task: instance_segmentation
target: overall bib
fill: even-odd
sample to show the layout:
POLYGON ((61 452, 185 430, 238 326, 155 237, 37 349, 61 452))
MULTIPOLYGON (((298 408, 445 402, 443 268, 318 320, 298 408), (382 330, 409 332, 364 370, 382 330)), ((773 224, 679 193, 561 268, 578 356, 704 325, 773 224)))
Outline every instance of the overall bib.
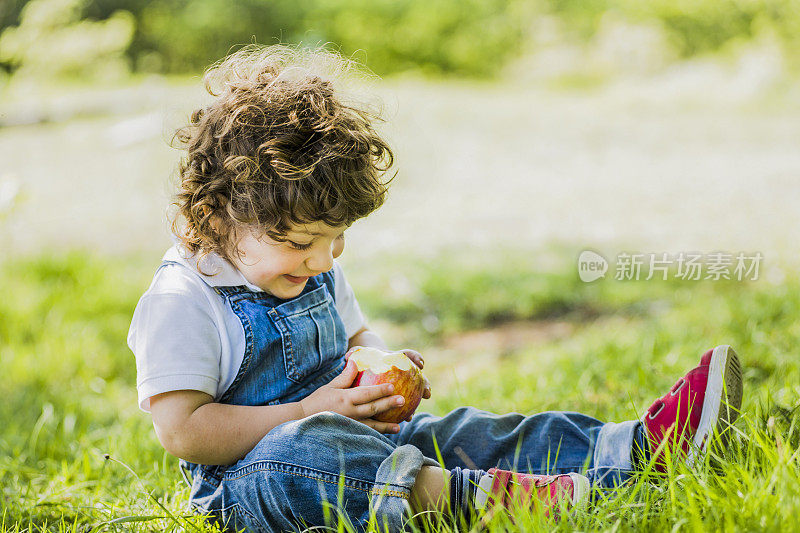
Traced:
MULTIPOLYGON (((381 530, 401 531, 410 511, 408 499, 422 465, 487 469, 495 466, 539 473, 584 472, 597 487, 613 486, 627 478, 631 469, 631 447, 638 422, 604 423, 579 413, 547 412, 527 417, 516 413, 497 415, 465 406, 442 417, 417 412, 411 422, 402 422, 398 434, 384 435, 353 419, 328 411, 276 426, 243 458, 233 465, 198 465, 181 460, 181 466, 192 474, 191 505, 197 512, 206 513, 233 531, 247 528, 252 531, 292 531, 345 521, 362 531, 372 515, 381 530), (435 461, 437 446, 445 464, 435 461)), ((340 374, 344 368, 348 341, 342 321, 335 308, 334 273, 328 272, 309 279, 302 293, 293 299, 284 300, 242 287, 215 287, 241 321, 246 341, 244 357, 235 379, 217 402, 238 405, 271 405, 299 401, 340 374)))

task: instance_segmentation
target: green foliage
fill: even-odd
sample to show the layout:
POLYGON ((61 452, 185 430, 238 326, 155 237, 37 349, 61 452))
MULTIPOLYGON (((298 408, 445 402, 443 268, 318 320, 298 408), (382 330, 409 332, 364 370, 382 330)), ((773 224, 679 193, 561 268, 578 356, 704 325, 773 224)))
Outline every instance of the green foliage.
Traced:
POLYGON ((572 38, 589 39, 607 12, 634 21, 661 24, 675 49, 686 57, 718 50, 731 42, 749 39, 760 31, 773 31, 785 44, 789 57, 795 57, 800 33, 800 10, 796 0, 567 0, 438 0, 268 0, 167 0, 153 3, 145 0, 32 0, 24 6, 19 0, 0 3, 0 32, 13 24, 22 9, 20 29, 9 28, 0 64, 12 69, 27 63, 40 66, 40 72, 49 72, 62 63, 68 71, 84 71, 126 52, 136 70, 175 73, 198 72, 237 47, 248 44, 301 43, 311 46, 325 44, 364 61, 370 69, 381 75, 412 70, 431 75, 448 75, 490 78, 525 47, 534 18, 546 12, 559 17, 572 38), (58 16, 58 31, 35 32, 49 11, 58 16), (51 61, 43 50, 54 55, 51 61))
POLYGON ((250 43, 300 42, 312 45, 327 43, 346 54, 353 54, 378 74, 417 70, 430 75, 453 75, 473 77, 491 77, 522 49, 534 18, 546 12, 559 16, 574 37, 586 39, 592 36, 604 15, 611 12, 634 21, 655 22, 664 27, 675 49, 686 57, 718 50, 731 41, 751 38, 759 29, 772 28, 783 40, 789 52, 796 49, 800 26, 800 10, 795 0, 695 0, 641 2, 637 0, 543 0, 536 2, 521 0, 462 1, 448 0, 433 2, 422 0, 316 0, 263 2, 252 0, 231 3, 218 0, 194 0, 190 2, 162 2, 138 9, 139 0, 128 0, 141 25, 131 50, 139 64, 172 72, 183 72, 202 68, 226 54, 232 46, 250 43))
POLYGON ((567 22, 567 26, 580 37, 587 38, 593 34, 596 29, 603 14, 612 9, 614 0, 545 0, 545 10, 555 14, 567 22))
MULTIPOLYGON (((498 249, 476 257, 449 255, 427 260, 409 257, 348 268, 350 280, 370 317, 395 323, 426 356, 426 367, 435 368, 436 337, 414 327, 414 312, 438 313, 451 335, 463 328, 487 327, 499 320, 539 318, 542 326, 554 315, 573 324, 570 336, 531 343, 504 354, 476 354, 493 362, 449 387, 439 386, 448 375, 429 371, 435 394, 422 407, 439 415, 464 404, 495 411, 532 413, 548 409, 570 409, 613 421, 635 418, 654 397, 662 395, 707 347, 722 343, 734 344, 746 368, 743 414, 726 445, 716 441, 709 459, 693 472, 679 466, 664 476, 641 475, 630 485, 604 494, 589 509, 566 514, 560 522, 520 509, 512 526, 507 516, 499 514, 486 531, 523 530, 778 530, 800 513, 800 469, 796 468, 800 438, 800 362, 795 351, 800 342, 800 280, 795 275, 779 286, 762 281, 743 283, 577 281, 572 256, 553 262, 544 274, 521 255, 498 249), (394 307, 407 305, 406 314, 395 315, 394 307), (407 280, 387 285, 404 272, 407 280)), ((110 259, 77 252, 61 256, 13 260, 0 264, 0 354, 5 372, 0 385, 0 527, 4 531, 145 531, 214 530, 184 509, 188 491, 177 471, 176 460, 165 453, 155 439, 149 418, 136 408, 134 360, 125 343, 128 324, 137 300, 150 279, 158 258, 110 259)), ((439 515, 417 518, 414 531, 456 531, 439 515)))
POLYGON ((798 31, 800 23, 800 7, 796 0, 652 0, 645 2, 637 0, 547 0, 548 10, 562 17, 569 27, 585 38, 591 36, 598 26, 604 14, 612 12, 635 21, 659 23, 666 31, 674 48, 685 58, 719 50, 732 41, 749 39, 759 31, 772 30, 782 39, 790 56, 794 56, 798 45, 798 31))
POLYGON ((5 29, 0 36, 0 62, 12 65, 15 69, 15 78, 27 78, 36 80, 65 78, 86 81, 125 77, 128 73, 127 62, 123 59, 123 55, 131 41, 135 23, 131 14, 124 11, 115 12, 108 20, 96 22, 81 19, 81 12, 85 0, 31 0, 23 8, 19 25, 5 29))
POLYGON ((27 0, 5 0, 4 2, 0 2, 0 33, 6 27, 15 25, 18 23, 19 15, 26 1, 27 0))
POLYGON ((263 44, 274 44, 280 42, 295 42, 301 32, 303 18, 308 2, 289 0, 270 1, 250 0, 231 2, 224 0, 192 0, 188 2, 175 0, 162 2, 151 2, 140 13, 140 24, 132 52, 136 55, 137 63, 143 69, 170 72, 196 72, 228 54, 236 48, 254 41, 263 44))
POLYGON ((496 73, 499 67, 514 55, 525 35, 532 13, 529 2, 517 0, 444 0, 436 2, 425 0, 358 0, 328 0, 317 4, 308 13, 304 26, 313 30, 311 35, 322 41, 335 43, 346 54, 360 53, 370 67, 380 73, 390 73, 418 68, 428 74, 456 74, 468 76, 488 77, 496 73))
POLYGON ((717 50, 732 39, 752 37, 753 23, 760 14, 766 14, 776 10, 784 15, 791 15, 786 8, 790 8, 789 1, 782 4, 770 0, 756 1, 726 0, 710 0, 702 1, 680 0, 676 1, 658 0, 644 3, 631 0, 625 0, 619 3, 623 9, 634 17, 642 19, 653 19, 661 21, 677 50, 686 57, 717 50))
POLYGON ((472 1, 465 5, 454 0, 434 3, 418 0, 345 1, 339 0, 282 0, 268 3, 257 0, 230 2, 219 0, 195 0, 190 2, 163 2, 150 4, 140 12, 140 26, 133 52, 139 56, 139 65, 174 72, 182 72, 200 69, 228 53, 232 47, 255 41, 259 43, 294 42, 312 46, 328 44, 345 54, 363 58, 370 68, 383 74, 418 68, 430 74, 455 74, 484 77, 497 71, 496 66, 508 59, 521 41, 528 17, 523 16, 526 3, 519 0, 472 1))

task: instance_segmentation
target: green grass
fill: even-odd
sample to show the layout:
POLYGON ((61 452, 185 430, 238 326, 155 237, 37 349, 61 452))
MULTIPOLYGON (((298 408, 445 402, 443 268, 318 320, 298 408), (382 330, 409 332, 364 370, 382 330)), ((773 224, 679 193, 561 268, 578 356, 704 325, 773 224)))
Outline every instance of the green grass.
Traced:
MULTIPOLYGON (((725 342, 736 346, 746 368, 743 413, 725 450, 716 448, 703 465, 691 472, 679 467, 662 479, 644 475, 583 511, 568 514, 557 524, 537 514, 517 513, 515 530, 783 530, 800 511, 800 470, 797 466, 800 363, 796 351, 800 329, 800 279, 793 275, 782 283, 618 282, 607 280, 587 285, 578 281, 570 256, 557 257, 545 268, 533 268, 522 254, 487 253, 481 262, 452 254, 429 260, 400 259, 349 268, 350 279, 368 316, 395 325, 404 341, 426 353, 436 354, 441 342, 467 329, 488 328, 509 321, 570 322, 573 334, 520 347, 494 358, 496 365, 449 388, 435 386, 445 374, 429 374, 436 395, 423 408, 439 415, 464 404, 495 411, 532 413, 550 409, 581 411, 609 421, 636 418, 655 396, 660 396, 708 347, 725 342)), ((0 520, 2 531, 143 531, 212 530, 186 512, 187 488, 178 475, 176 460, 164 452, 155 438, 149 418, 136 407, 134 359, 124 340, 136 300, 149 283, 157 257, 108 258, 76 253, 61 256, 9 261, 0 265, 0 357, 5 373, 0 383, 0 520)), ((454 530, 436 517, 430 517, 419 530, 454 530)), ((488 526, 491 532, 512 526, 500 515, 488 526)))

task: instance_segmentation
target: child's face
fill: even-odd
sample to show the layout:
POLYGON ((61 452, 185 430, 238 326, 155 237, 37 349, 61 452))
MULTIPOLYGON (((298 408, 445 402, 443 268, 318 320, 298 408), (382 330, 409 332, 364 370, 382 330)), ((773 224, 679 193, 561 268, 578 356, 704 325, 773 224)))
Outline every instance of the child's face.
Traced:
POLYGON ((308 278, 330 270, 333 265, 333 259, 340 256, 344 248, 344 232, 347 226, 332 227, 320 222, 292 227, 286 234, 287 242, 276 241, 264 234, 257 234, 249 230, 241 230, 242 237, 238 244, 239 255, 234 254, 233 263, 250 283, 279 298, 288 299, 298 295, 302 292, 308 278))

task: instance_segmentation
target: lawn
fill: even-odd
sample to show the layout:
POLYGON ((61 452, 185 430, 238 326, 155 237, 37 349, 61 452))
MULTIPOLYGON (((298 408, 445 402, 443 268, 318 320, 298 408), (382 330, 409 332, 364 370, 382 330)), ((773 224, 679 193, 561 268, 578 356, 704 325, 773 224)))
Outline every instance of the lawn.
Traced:
MULTIPOLYGON (((525 252, 483 253, 484 261, 448 253, 422 259, 404 256, 348 267, 350 280, 368 316, 393 346, 417 347, 425 356, 434 396, 420 408, 439 415, 464 404, 499 412, 533 413, 545 410, 573 410, 616 421, 639 417, 652 399, 663 394, 709 347, 726 342, 735 346, 745 367, 744 411, 725 447, 716 442, 708 461, 692 472, 679 467, 664 477, 641 476, 629 486, 607 494, 585 510, 569 514, 556 523, 537 514, 517 515, 515 529, 612 530, 784 530, 800 512, 800 471, 797 467, 800 360, 795 350, 800 332, 800 279, 793 275, 779 282, 601 281, 586 285, 578 280, 571 253, 557 252, 547 268, 531 268, 525 252)), ((3 531, 162 531, 194 529, 212 531, 186 512, 187 488, 179 476, 175 459, 161 450, 147 416, 136 407, 134 360, 124 340, 137 298, 146 288, 159 257, 151 255, 105 256, 75 252, 54 256, 12 260, 1 263, 0 356, 7 376, 0 383, 0 521, 3 531)), ((419 526, 425 531, 446 528, 435 515, 419 526)), ((506 517, 499 516, 488 526, 491 532, 511 527, 506 517)))

